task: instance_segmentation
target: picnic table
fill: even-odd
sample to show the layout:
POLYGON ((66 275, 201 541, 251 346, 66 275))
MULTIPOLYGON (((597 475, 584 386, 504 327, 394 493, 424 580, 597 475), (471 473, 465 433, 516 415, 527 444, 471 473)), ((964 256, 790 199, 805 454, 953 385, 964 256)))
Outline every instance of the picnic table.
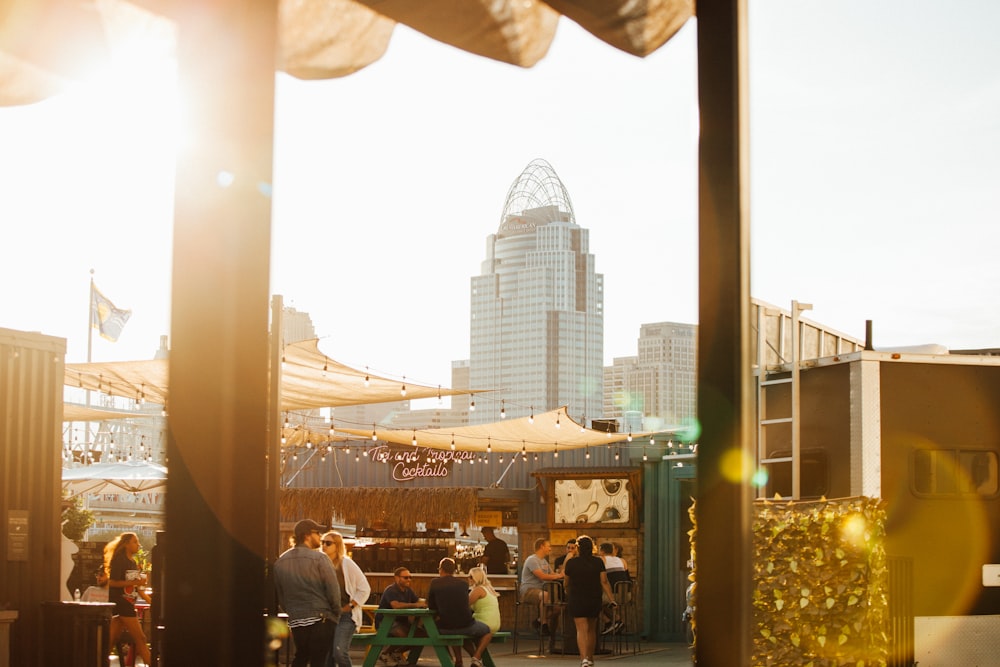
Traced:
MULTIPOLYGON (((387 646, 411 646, 407 662, 411 666, 416 664, 424 647, 428 646, 433 648, 442 667, 455 667, 450 647, 457 646, 461 647, 469 637, 462 635, 441 634, 436 623, 434 609, 378 609, 380 620, 375 632, 355 634, 353 638, 355 643, 366 644, 370 646, 362 667, 375 667, 381 651, 387 646), (391 637, 389 632, 395 618, 401 616, 415 617, 407 637, 391 637), (427 636, 416 636, 416 630, 421 625, 427 636)), ((482 656, 484 667, 496 667, 487 647, 482 656)), ((507 632, 494 633, 493 642, 504 642, 511 634, 507 632)))

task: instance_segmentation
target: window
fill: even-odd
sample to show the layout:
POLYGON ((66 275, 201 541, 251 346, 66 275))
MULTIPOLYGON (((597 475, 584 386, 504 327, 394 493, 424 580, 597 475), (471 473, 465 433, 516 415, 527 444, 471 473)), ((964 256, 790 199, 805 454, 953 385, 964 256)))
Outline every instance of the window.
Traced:
POLYGON ((1000 488, 998 477, 998 457, 995 451, 982 450, 936 449, 919 449, 912 452, 911 467, 911 488, 917 496, 954 497, 985 497, 996 496, 1000 488))

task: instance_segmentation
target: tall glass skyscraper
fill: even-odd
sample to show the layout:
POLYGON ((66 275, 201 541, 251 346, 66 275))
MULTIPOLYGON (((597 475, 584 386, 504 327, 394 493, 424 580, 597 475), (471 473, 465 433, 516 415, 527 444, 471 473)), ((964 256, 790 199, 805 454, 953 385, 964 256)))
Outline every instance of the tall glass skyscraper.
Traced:
POLYGON ((603 355, 603 275, 596 272, 595 258, 589 251, 589 231, 577 225, 568 192, 550 164, 538 158, 530 163, 510 187, 497 232, 487 238, 486 259, 482 262, 481 274, 471 280, 470 386, 498 390, 479 399, 480 408, 469 414, 470 424, 496 422, 501 405, 508 417, 520 417, 565 406, 574 420, 600 418, 602 409, 603 355))

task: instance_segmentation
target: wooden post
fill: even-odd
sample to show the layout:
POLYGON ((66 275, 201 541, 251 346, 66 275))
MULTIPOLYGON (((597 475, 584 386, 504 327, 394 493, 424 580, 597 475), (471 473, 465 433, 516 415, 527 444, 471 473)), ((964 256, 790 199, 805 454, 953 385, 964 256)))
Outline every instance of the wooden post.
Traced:
POLYGON ((700 126, 699 163, 699 292, 698 415, 703 428, 699 446, 697 523, 697 659, 699 666, 724 667, 750 664, 751 518, 752 488, 749 480, 754 461, 752 406, 750 311, 746 0, 699 0, 697 7, 700 126))

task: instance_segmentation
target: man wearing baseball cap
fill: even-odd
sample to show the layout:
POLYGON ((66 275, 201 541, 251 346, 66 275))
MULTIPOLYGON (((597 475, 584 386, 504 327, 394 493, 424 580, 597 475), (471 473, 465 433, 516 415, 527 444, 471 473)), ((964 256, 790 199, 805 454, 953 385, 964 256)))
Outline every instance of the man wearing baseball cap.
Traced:
POLYGON ((279 603, 288 615, 288 624, 293 636, 296 652, 292 667, 324 667, 339 617, 340 589, 334 568, 328 556, 319 550, 322 533, 327 527, 308 519, 297 522, 294 528, 295 546, 281 554, 274 564, 274 578, 279 603))

